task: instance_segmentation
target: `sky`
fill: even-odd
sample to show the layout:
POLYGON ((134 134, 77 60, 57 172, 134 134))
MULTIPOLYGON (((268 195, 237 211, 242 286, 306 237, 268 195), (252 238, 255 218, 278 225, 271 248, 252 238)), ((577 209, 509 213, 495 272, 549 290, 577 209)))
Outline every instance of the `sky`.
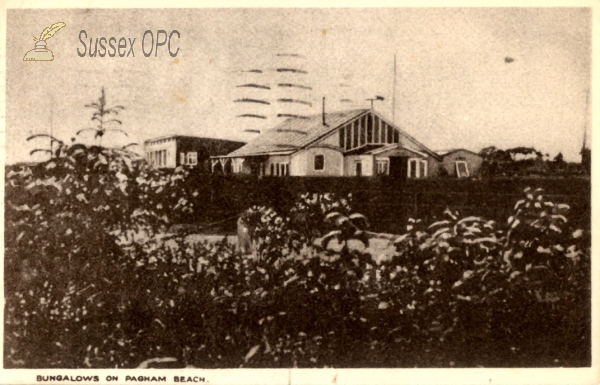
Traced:
POLYGON ((491 145, 505 149, 518 146, 532 146, 553 158, 560 151, 567 161, 579 161, 585 129, 590 143, 592 9, 588 8, 388 8, 234 9, 11 9, 7 11, 6 80, 6 163, 44 159, 45 154, 29 155, 34 148, 48 148, 47 140, 26 141, 31 134, 50 133, 62 140, 95 143, 93 134, 74 135, 81 129, 92 126, 92 110, 84 106, 97 100, 104 86, 109 105, 125 106, 119 117, 128 137, 115 133, 104 137, 102 145, 119 146, 169 134, 191 135, 248 141, 258 134, 246 130, 265 130, 282 120, 276 114, 289 113, 305 115, 321 113, 323 96, 326 111, 371 107, 367 99, 382 95, 383 101, 374 101, 374 109, 433 150, 464 148, 475 151, 491 145), (79 39, 82 29, 87 32, 86 46, 91 38, 135 38, 133 57, 79 57, 83 47, 79 39), (62 20, 67 25, 46 42, 55 55, 52 62, 23 62, 23 55, 34 47, 33 36, 39 36, 44 28, 62 20), (172 49, 180 48, 176 57, 171 57, 164 46, 148 58, 142 53, 141 40, 146 30, 178 31, 181 37, 172 39, 172 49), (270 105, 234 102, 245 97, 268 101, 270 105), (277 73, 276 68, 297 68, 307 73, 277 73), (300 84, 311 89, 276 87, 282 83, 300 84), (270 86, 270 90, 238 86, 250 83, 270 86), (299 99, 309 104, 280 103, 278 99, 299 99), (263 115, 266 119, 239 117, 244 114, 263 115), (258 68, 262 73, 246 72, 258 68))

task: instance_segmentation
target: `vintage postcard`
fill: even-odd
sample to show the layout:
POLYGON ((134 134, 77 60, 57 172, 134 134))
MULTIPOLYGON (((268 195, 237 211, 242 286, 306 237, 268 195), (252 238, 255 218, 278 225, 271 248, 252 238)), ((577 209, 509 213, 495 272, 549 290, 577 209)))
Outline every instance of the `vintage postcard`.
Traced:
POLYGON ((3 175, 3 315, 1 384, 128 384, 132 383, 279 384, 533 384, 600 384, 597 350, 597 265, 592 190, 599 100, 593 74, 598 62, 598 1, 563 3, 424 3, 395 2, 307 3, 255 2, 193 5, 184 2, 51 4, 9 2, 2 13, 3 175))

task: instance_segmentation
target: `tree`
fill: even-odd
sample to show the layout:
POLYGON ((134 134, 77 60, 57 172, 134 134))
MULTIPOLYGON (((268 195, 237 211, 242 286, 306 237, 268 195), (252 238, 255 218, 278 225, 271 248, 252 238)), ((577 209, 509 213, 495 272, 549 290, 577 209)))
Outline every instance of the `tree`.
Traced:
POLYGON ((484 159, 482 166, 482 175, 488 176, 499 175, 514 176, 524 174, 528 174, 532 172, 537 173, 545 173, 547 167, 543 160, 543 153, 532 147, 516 147, 505 150, 499 149, 494 146, 483 148, 478 154, 484 159))
POLYGON ((554 163, 559 164, 563 164, 564 162, 564 158, 562 153, 560 152, 559 152, 554 159, 554 163))
POLYGON ((501 149, 499 149, 494 146, 490 146, 483 149, 478 153, 486 162, 491 163, 502 163, 510 161, 512 158, 508 152, 501 149))
POLYGON ((534 155, 539 158, 543 157, 542 156, 542 153, 536 150, 535 148, 531 147, 517 147, 506 150, 506 153, 508 153, 513 161, 517 161, 517 155, 521 155, 522 157, 526 157, 530 155, 534 155))
POLYGON ((125 109, 123 106, 119 105, 108 107, 105 94, 104 87, 102 87, 101 96, 98 101, 85 105, 85 107, 92 108, 96 110, 90 120, 98 122, 95 127, 90 127, 80 130, 75 134, 78 135, 87 131, 94 131, 94 139, 99 139, 99 143, 101 146, 103 137, 106 132, 119 132, 127 136, 129 135, 124 130, 116 128, 108 128, 106 127, 114 124, 121 125, 121 121, 117 119, 107 119, 111 114, 116 116, 120 111, 125 109))

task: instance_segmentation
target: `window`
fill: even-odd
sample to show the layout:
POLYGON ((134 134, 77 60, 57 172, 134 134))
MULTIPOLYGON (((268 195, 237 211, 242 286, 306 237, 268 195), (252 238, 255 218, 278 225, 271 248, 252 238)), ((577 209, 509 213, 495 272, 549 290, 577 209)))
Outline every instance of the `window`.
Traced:
POLYGON ((190 165, 196 165, 198 162, 197 156, 197 152, 188 152, 187 155, 187 164, 190 165))
POLYGON ((418 162, 420 162, 416 159, 410 159, 408 163, 408 177, 411 178, 417 178, 418 168, 418 162))
POLYGON ((377 166, 377 174, 380 175, 388 175, 389 173, 389 161, 387 160, 378 160, 376 164, 377 166))
POLYGON ((422 159, 419 163, 419 173, 420 177, 426 177, 427 175, 427 162, 423 160, 422 159))
POLYGON ((352 126, 350 125, 345 127, 345 133, 346 137, 345 144, 345 149, 347 150, 352 148, 352 126))
POLYGON ((367 117, 365 116, 366 117, 360 119, 360 139, 359 146, 363 146, 366 142, 366 133, 367 117))
POLYGON ((323 171, 324 169, 324 155, 320 154, 314 156, 314 171, 323 171))
POLYGON ((278 171, 277 175, 280 176, 288 176, 289 174, 288 163, 278 163, 277 165, 278 171))
POLYGON ((367 143, 373 143, 373 117, 370 115, 368 115, 367 118, 367 143))
POLYGON ((456 174, 458 178, 467 177, 469 176, 468 166, 466 161, 456 161, 455 164, 456 170, 456 174))
POLYGON ((407 176, 410 178, 423 178, 427 176, 427 162, 428 161, 414 158, 410 158, 408 162, 408 169, 407 176))
POLYGON ((289 174, 289 164, 287 163, 271 163, 270 170, 271 168, 271 176, 288 176, 289 174))

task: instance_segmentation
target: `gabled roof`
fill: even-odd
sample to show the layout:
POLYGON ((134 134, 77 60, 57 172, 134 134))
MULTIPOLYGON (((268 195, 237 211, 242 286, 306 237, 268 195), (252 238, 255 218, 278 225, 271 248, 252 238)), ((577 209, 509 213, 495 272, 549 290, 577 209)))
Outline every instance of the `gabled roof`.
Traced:
POLYGON ((178 139, 182 138, 187 139, 200 139, 213 141, 230 142, 230 143, 245 144, 245 142, 240 141, 236 141, 228 139, 217 138, 200 136, 188 135, 170 134, 166 134, 168 135, 164 135, 144 140, 144 145, 154 142, 162 140, 174 139, 178 139))
POLYGON ((480 155, 472 151, 462 148, 457 148, 457 149, 437 150, 435 152, 442 157, 444 157, 451 154, 459 151, 463 151, 471 153, 478 156, 480 155))
POLYGON ((374 111, 367 109, 360 109, 329 113, 325 114, 326 125, 323 125, 323 118, 322 114, 311 115, 305 119, 297 118, 291 118, 284 121, 273 128, 265 132, 244 146, 230 153, 225 157, 238 157, 262 155, 280 155, 291 154, 308 147, 335 131, 342 126, 366 114, 371 113, 399 131, 402 138, 402 146, 409 148, 414 151, 421 151, 441 160, 440 156, 419 142, 413 137, 389 122, 374 111))
POLYGON ((340 126, 356 118, 369 111, 370 110, 364 109, 340 112, 326 113, 326 125, 323 125, 322 114, 314 115, 310 116, 306 119, 296 118, 289 118, 279 124, 273 128, 268 130, 241 148, 227 155, 229 157, 270 154, 287 154, 295 152, 307 146, 338 128, 340 126))

